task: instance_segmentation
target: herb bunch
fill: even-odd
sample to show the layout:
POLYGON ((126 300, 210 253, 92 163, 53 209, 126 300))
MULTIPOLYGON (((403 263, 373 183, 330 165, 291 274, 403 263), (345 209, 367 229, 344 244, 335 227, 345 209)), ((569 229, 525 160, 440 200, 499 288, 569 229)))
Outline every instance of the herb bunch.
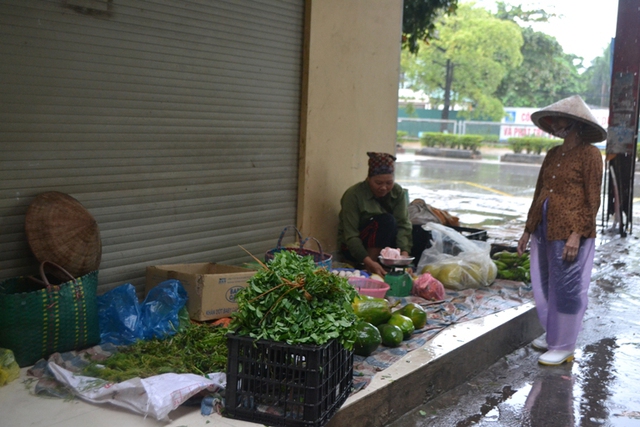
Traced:
POLYGON ((292 251, 280 251, 249 280, 248 286, 239 292, 235 298, 239 309, 232 314, 231 328, 239 335, 247 335, 256 339, 265 339, 291 344, 311 344, 320 345, 337 338, 346 349, 352 350, 357 333, 355 327, 357 319, 351 304, 357 293, 347 280, 316 266, 312 257, 308 256, 303 257, 292 251))
POLYGON ((92 363, 83 369, 83 375, 99 378, 113 382, 121 382, 135 377, 146 378, 165 373, 193 373, 203 375, 215 372, 225 372, 227 361, 227 334, 229 330, 223 327, 213 327, 206 324, 191 323, 171 337, 160 339, 156 338, 145 341, 141 340, 131 345, 121 348, 106 360, 99 363, 92 363))

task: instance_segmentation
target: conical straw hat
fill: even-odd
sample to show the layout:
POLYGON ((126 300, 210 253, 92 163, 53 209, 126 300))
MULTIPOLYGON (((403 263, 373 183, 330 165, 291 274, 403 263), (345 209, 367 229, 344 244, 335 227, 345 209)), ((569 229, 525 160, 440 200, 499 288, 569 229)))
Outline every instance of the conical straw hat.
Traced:
POLYGON ((61 192, 48 192, 38 195, 28 207, 25 218, 25 229, 28 243, 38 262, 50 261, 60 265, 75 277, 80 277, 99 268, 102 251, 99 228, 93 216, 74 198, 61 192))
POLYGON ((579 95, 576 95, 563 99, 540 110, 535 112, 530 116, 535 125, 544 131, 553 135, 553 131, 550 126, 546 121, 541 119, 549 117, 564 117, 576 120, 585 124, 581 134, 581 138, 584 142, 593 143, 602 141, 607 138, 607 131, 601 126, 600 126, 587 105, 579 95))

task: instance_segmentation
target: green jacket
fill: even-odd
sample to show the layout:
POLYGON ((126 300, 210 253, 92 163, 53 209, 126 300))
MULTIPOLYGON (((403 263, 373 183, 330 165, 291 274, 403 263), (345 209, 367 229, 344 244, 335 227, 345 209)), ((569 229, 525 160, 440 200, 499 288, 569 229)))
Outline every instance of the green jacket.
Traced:
POLYGON ((369 220, 373 216, 388 213, 393 215, 397 224, 397 233, 396 242, 399 249, 410 253, 412 245, 412 225, 409 219, 408 210, 408 202, 401 186, 396 183, 390 192, 383 199, 376 199, 371 191, 367 181, 362 181, 346 190, 341 199, 341 210, 339 215, 338 240, 339 245, 345 244, 353 257, 360 263, 369 255, 359 236, 360 230, 369 220))

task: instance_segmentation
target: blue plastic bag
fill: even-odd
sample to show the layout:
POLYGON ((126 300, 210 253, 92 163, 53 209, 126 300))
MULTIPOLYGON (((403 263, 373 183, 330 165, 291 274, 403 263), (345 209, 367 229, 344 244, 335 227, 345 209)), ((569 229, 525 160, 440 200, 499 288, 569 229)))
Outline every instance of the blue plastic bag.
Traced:
POLYGON ((128 345, 140 340, 146 340, 154 338, 161 338, 175 334, 180 326, 181 311, 186 310, 185 304, 188 297, 181 283, 177 280, 167 280, 152 289, 141 304, 138 299, 133 285, 128 283, 120 286, 98 297, 98 303, 101 343, 111 343, 117 345, 128 345))
POLYGON ((157 286, 151 289, 140 307, 141 317, 143 327, 144 339, 161 338, 172 335, 179 329, 180 323, 180 311, 185 305, 188 298, 187 294, 182 285, 178 280, 168 280, 161 283, 157 286))

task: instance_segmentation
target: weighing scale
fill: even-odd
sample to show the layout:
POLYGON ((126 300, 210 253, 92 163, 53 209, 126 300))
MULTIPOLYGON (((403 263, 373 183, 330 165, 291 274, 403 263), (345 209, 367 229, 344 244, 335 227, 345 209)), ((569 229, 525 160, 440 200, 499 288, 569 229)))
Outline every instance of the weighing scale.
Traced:
POLYGON ((401 297, 410 296, 413 285, 413 280, 409 273, 406 270, 413 261, 415 257, 411 257, 396 259, 390 259, 380 256, 379 259, 381 264, 386 267, 389 271, 385 276, 384 280, 390 287, 386 294, 388 296, 401 297))

